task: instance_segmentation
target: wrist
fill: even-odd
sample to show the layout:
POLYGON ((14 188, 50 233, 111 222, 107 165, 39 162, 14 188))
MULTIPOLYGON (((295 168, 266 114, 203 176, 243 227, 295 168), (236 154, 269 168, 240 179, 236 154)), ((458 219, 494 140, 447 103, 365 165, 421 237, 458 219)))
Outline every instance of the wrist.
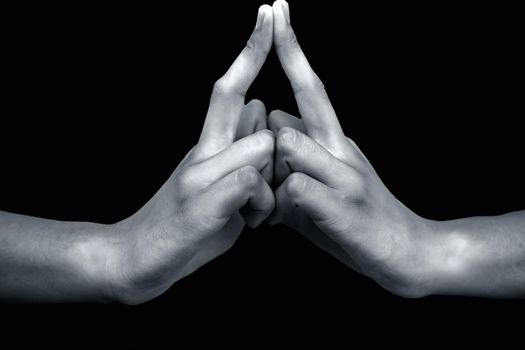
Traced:
POLYGON ((436 283, 436 261, 437 259, 435 222, 418 216, 414 214, 408 221, 409 243, 406 250, 402 254, 404 255, 400 278, 399 289, 394 291, 394 293, 408 298, 419 298, 431 295, 435 293, 436 283))
POLYGON ((428 228, 428 245, 426 263, 426 273, 428 284, 428 295, 438 295, 455 294, 469 277, 474 253, 474 244, 469 236, 456 229, 455 224, 456 221, 429 221, 428 228))
POLYGON ((110 302, 118 300, 114 287, 117 277, 122 254, 121 245, 118 241, 118 233, 115 225, 94 224, 90 223, 87 227, 85 233, 80 236, 67 252, 68 259, 73 272, 76 276, 84 285, 84 289, 89 291, 89 299, 100 302, 110 302))
POLYGON ((103 252, 106 267, 103 272, 105 289, 109 295, 111 301, 132 305, 143 303, 161 294, 176 281, 185 275, 185 269, 195 256, 196 251, 194 246, 190 246, 182 240, 177 240, 172 227, 156 217, 152 217, 147 211, 139 211, 130 217, 109 227, 106 239, 100 242, 98 249, 103 252))

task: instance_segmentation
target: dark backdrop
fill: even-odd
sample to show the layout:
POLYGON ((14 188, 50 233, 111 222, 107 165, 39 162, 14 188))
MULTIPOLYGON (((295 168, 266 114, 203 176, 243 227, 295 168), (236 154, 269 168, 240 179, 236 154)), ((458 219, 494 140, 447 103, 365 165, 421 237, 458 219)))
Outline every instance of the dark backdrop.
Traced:
MULTIPOLYGON (((180 3, 170 7, 146 6, 25 7, 5 10, 2 58, 0 210, 63 220, 79 220, 112 223, 132 214, 156 192, 198 138, 214 81, 223 74, 242 48, 253 27, 259 2, 180 3)), ((372 5, 368 7, 341 2, 310 3, 291 1, 292 21, 301 45, 325 85, 347 135, 358 143, 392 193, 418 214, 435 220, 477 215, 494 215, 525 208, 523 116, 523 85, 522 22, 516 9, 433 5, 428 7, 372 5)), ((342 328, 331 333, 345 336, 360 327, 375 327, 379 322, 395 326, 461 331, 470 324, 501 325, 513 314, 523 316, 524 303, 470 298, 430 297, 411 301, 389 294, 367 278, 358 275, 286 227, 262 226, 254 231, 247 228, 233 249, 178 283, 162 296, 138 308, 119 305, 0 306, 6 320, 16 315, 37 325, 56 315, 74 328, 77 321, 93 315, 92 332, 118 325, 167 326, 168 334, 178 335, 181 326, 229 330, 223 336, 245 329, 281 330, 285 334, 294 326, 307 330, 300 334, 308 339, 322 329, 342 328)), ((298 113, 292 91, 273 51, 247 97, 262 99, 268 108, 298 113)))

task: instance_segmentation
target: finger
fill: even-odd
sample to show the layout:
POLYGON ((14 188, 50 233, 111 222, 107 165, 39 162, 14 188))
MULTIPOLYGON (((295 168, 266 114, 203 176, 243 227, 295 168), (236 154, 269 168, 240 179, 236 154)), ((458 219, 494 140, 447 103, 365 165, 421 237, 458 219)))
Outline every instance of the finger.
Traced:
POLYGON ((337 189, 344 189, 352 185, 353 174, 354 170, 331 154, 318 143, 306 135, 292 128, 286 127, 280 130, 276 142, 275 171, 276 181, 279 185, 291 172, 299 172, 304 173, 314 178, 332 188, 337 189))
POLYGON ((211 206, 207 214, 217 219, 229 219, 233 213, 245 206, 250 208, 251 213, 245 217, 246 224, 252 227, 258 226, 262 221, 268 217, 273 210, 275 204, 273 192, 264 180, 258 170, 250 165, 236 170, 228 174, 209 186, 205 191, 202 197, 204 205, 211 206))
MULTIPOLYGON (((265 105, 260 100, 254 99, 244 106, 237 131, 236 140, 243 138, 261 130, 267 129, 267 117, 265 105)), ((267 166, 262 169, 261 173, 266 182, 270 184, 273 178, 273 162, 270 162, 267 166)))
POLYGON ((310 217, 316 222, 318 221, 322 222, 332 217, 336 216, 340 209, 338 205, 338 198, 335 191, 322 183, 307 175, 299 172, 294 172, 279 186, 275 192, 275 210, 269 219, 269 223, 273 225, 284 221, 285 217, 291 213, 296 207, 300 207, 310 217))
POLYGON ((303 229, 297 230, 316 245, 358 272, 363 273, 360 267, 350 255, 343 248, 340 243, 343 235, 338 232, 345 226, 337 218, 347 218, 340 204, 339 199, 334 190, 328 187, 314 179, 302 173, 292 173, 275 192, 275 209, 268 220, 269 224, 274 225, 280 222, 288 222, 293 227, 293 221, 296 220, 297 214, 295 211, 300 210, 302 215, 308 216, 311 225, 315 225, 321 230, 303 229), (290 217, 295 219, 286 219, 290 217))
MULTIPOLYGON (((273 133, 266 129, 257 132, 239 140, 210 158, 202 162, 192 165, 191 172, 195 178, 194 181, 202 183, 210 183, 214 182, 239 168, 247 166, 253 166, 259 171, 267 173, 272 170, 275 139, 273 133)), ((272 174, 270 173, 270 180, 272 174)))
MULTIPOLYGON (((307 132, 302 119, 296 117, 288 113, 278 110, 273 110, 268 117, 268 127, 274 134, 277 137, 281 128, 289 127, 306 134, 307 132)), ((370 163, 364 154, 353 140, 347 137, 347 142, 346 147, 341 147, 341 152, 338 154, 332 153, 337 158, 350 165, 356 167, 355 157, 357 156, 364 163, 371 167, 370 163)))
POLYGON ((262 130, 267 128, 267 116, 266 109, 263 103, 259 100, 254 99, 244 106, 238 126, 235 140, 237 140, 252 134, 257 131, 262 130))
MULTIPOLYGON (((315 193, 311 197, 313 201, 321 204, 319 209, 315 209, 318 216, 322 206, 332 208, 337 203, 337 199, 333 194, 333 190, 300 173, 294 173, 291 178, 276 190, 275 195, 276 206, 275 211, 270 217, 269 221, 272 225, 280 222, 284 222, 295 229, 319 247, 358 272, 362 272, 359 266, 346 252, 340 245, 320 230, 308 229, 304 229, 304 227, 297 227, 298 215, 305 217, 311 214, 312 210, 308 210, 308 199, 309 195, 300 189, 304 186, 315 193)), ((305 225, 316 225, 315 221, 310 218, 303 218, 305 225)), ((323 214, 329 216, 322 216, 324 221, 326 217, 336 217, 338 208, 337 210, 323 214)))
POLYGON ((244 103, 245 94, 264 63, 272 44, 273 22, 272 8, 267 5, 263 5, 259 9, 256 26, 246 46, 223 77, 216 82, 212 95, 208 111, 199 142, 202 148, 210 152, 222 149, 233 142, 244 103))
POLYGON ((279 130, 285 127, 290 127, 295 129, 303 133, 307 133, 303 120, 283 111, 277 110, 273 110, 268 117, 268 127, 277 137, 279 130))
POLYGON ((342 142, 344 138, 344 134, 321 81, 312 69, 297 40, 289 20, 289 8, 286 1, 280 0, 274 2, 273 6, 274 22, 274 41, 278 56, 287 76, 290 81, 295 94, 299 109, 309 135, 326 147, 337 147, 337 142, 342 142))

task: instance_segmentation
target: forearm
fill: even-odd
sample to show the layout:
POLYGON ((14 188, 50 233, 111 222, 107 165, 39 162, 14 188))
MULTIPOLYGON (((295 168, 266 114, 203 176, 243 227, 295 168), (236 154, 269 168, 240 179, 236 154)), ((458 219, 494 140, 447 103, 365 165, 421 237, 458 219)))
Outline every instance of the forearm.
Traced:
POLYGON ((492 297, 525 297, 525 211, 521 211, 493 217, 476 217, 443 222, 433 222, 435 240, 433 250, 437 253, 432 256, 433 294, 447 294, 492 297))
POLYGON ((112 293, 107 280, 113 271, 107 270, 116 265, 110 261, 116 257, 111 243, 110 245, 109 235, 112 226, 91 223, 71 222, 62 222, 0 212, 0 301, 47 302, 92 301, 108 301, 112 299, 112 293))

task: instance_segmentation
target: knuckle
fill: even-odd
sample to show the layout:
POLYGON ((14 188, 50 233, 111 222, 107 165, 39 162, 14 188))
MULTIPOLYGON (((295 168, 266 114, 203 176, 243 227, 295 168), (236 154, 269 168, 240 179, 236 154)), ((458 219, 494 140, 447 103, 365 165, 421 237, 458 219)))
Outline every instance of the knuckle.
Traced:
POLYGON ((312 72, 310 77, 294 83, 292 87, 294 94, 307 93, 315 92, 317 93, 321 92, 325 92, 325 87, 323 83, 316 73, 312 72))
POLYGON ((192 167, 188 167, 185 169, 179 175, 178 173, 177 180, 177 184, 180 188, 185 189, 187 189, 192 188, 196 180, 196 176, 195 172, 192 167))
POLYGON ((236 182, 241 185, 243 186, 250 187, 248 188, 253 187, 258 184, 260 178, 259 173, 255 167, 251 166, 246 166, 244 167, 239 169, 236 173, 236 182))
POLYGON ((236 86, 227 75, 225 75, 215 82, 213 89, 213 95, 222 96, 230 96, 237 95, 243 97, 245 96, 247 91, 241 86, 236 86))
POLYGON ((364 175, 361 173, 356 171, 356 175, 350 180, 353 182, 353 190, 357 198, 362 200, 366 198, 368 186, 368 182, 364 175))
POLYGON ((300 173, 293 173, 291 174, 290 174, 286 182, 285 187, 286 192, 291 196, 295 198, 296 198, 302 194, 307 188, 307 179, 304 174, 300 173))
POLYGON ((322 153, 321 145, 320 147, 317 142, 316 142, 295 129, 288 127, 283 127, 279 132, 277 140, 277 149, 285 155, 292 155, 292 153, 294 157, 299 157, 301 158, 308 157, 322 153))
POLYGON ((231 86, 225 77, 221 77, 220 79, 216 81, 213 87, 213 93, 219 95, 225 95, 230 94, 232 90, 231 86))
POLYGON ((259 141, 261 145, 265 148, 269 148, 273 149, 275 141, 274 135, 271 131, 266 129, 267 130, 262 130, 256 133, 258 136, 259 141))
POLYGON ((283 150, 287 150, 291 148, 294 148, 296 143, 297 143, 298 135, 297 131, 290 127, 284 127, 279 130, 279 132, 277 138, 277 147, 283 150))
POLYGON ((355 169, 352 169, 350 173, 347 176, 348 185, 348 189, 344 196, 346 201, 353 204, 362 205, 366 204, 366 200, 368 193, 368 182, 366 178, 362 173, 355 169))
POLYGON ((275 141, 273 134, 270 130, 262 130, 253 134, 251 145, 253 149, 257 152, 264 152, 273 153, 275 141))
POLYGON ((267 45, 263 45, 260 41, 260 40, 256 38, 255 39, 253 35, 247 42, 244 51, 248 54, 262 55, 266 55, 269 53, 270 49, 267 45))

